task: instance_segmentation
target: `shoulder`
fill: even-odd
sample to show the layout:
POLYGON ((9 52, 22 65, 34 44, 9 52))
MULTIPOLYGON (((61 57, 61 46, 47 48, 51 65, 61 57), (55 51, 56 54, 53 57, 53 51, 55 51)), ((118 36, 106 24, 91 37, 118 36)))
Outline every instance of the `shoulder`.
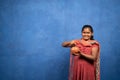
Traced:
POLYGON ((93 47, 96 46, 100 46, 100 44, 97 40, 93 40, 92 39, 91 44, 93 47))
POLYGON ((93 40, 89 43, 94 44, 98 44, 100 43, 96 40, 93 40))

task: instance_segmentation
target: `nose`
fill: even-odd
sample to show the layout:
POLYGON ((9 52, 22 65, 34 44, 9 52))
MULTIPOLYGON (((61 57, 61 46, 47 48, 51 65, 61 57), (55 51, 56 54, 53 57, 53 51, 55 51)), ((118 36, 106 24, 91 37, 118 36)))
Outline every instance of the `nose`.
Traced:
POLYGON ((84 33, 84 35, 89 35, 86 33, 84 33))

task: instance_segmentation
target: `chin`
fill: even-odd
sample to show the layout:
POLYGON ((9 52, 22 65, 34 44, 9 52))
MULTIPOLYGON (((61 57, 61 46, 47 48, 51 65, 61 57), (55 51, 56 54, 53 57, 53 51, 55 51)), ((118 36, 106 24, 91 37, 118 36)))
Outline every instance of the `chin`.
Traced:
POLYGON ((87 40, 91 40, 88 38, 82 38, 87 41, 87 40))

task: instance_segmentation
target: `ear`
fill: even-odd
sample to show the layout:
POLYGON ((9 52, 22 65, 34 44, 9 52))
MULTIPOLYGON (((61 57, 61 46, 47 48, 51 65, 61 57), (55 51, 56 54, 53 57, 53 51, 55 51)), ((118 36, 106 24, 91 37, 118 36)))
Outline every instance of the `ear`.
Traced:
POLYGON ((93 37, 93 32, 92 35, 93 37))
POLYGON ((92 31, 92 35, 93 37, 93 33, 92 31))

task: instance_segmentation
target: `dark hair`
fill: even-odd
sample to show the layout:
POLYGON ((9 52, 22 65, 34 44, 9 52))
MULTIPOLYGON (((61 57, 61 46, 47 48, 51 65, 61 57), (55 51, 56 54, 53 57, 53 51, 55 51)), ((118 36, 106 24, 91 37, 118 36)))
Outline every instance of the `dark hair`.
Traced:
MULTIPOLYGON (((82 31, 81 31, 82 33, 85 28, 89 28, 92 33, 94 32, 92 26, 90 25, 85 25, 82 27, 82 31)), ((94 40, 94 36, 92 35, 90 39, 93 40, 94 40)))

